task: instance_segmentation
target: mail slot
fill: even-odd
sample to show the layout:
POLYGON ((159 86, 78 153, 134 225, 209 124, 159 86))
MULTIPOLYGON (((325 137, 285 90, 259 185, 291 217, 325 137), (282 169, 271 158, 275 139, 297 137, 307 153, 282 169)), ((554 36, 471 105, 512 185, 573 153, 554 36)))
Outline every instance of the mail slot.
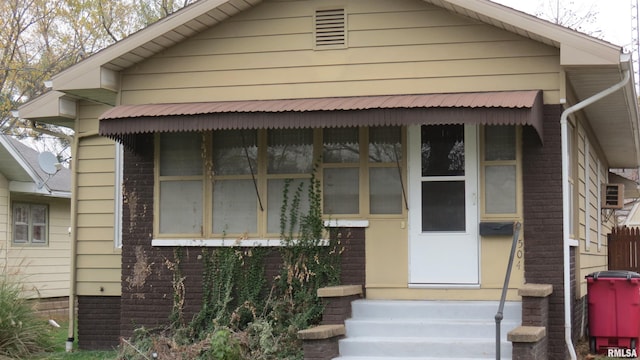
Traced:
POLYGON ((479 232, 481 236, 513 236, 513 222, 480 222, 479 228, 479 232))

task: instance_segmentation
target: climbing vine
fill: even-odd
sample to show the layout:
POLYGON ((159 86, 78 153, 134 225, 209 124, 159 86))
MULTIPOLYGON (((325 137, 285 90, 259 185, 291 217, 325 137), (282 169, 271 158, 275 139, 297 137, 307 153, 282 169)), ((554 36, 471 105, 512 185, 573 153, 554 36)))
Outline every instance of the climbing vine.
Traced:
MULTIPOLYGON (((172 337, 148 339, 152 333, 143 331, 135 333, 144 335, 135 339, 144 348, 121 358, 137 359, 135 353, 153 352, 159 349, 179 349, 183 354, 194 353, 194 358, 213 359, 302 359, 302 348, 296 332, 320 321, 323 308, 317 296, 317 288, 338 284, 340 277, 340 256, 343 250, 339 237, 327 237, 323 222, 321 204, 322 198, 320 181, 316 177, 317 165, 308 182, 295 182, 291 179, 286 179, 283 191, 283 201, 280 211, 280 228, 282 245, 279 249, 255 247, 246 248, 236 247, 202 248, 199 258, 202 263, 202 305, 200 310, 187 325, 183 314, 185 294, 184 277, 181 267, 182 250, 178 248, 174 251, 174 260, 165 262, 167 267, 173 274, 173 305, 170 317, 172 337), (273 261, 274 251, 278 251, 281 258, 281 266, 275 278, 267 278, 265 271, 267 255, 273 261), (163 342, 171 345, 162 347, 163 342), (309 206, 301 209, 303 203, 309 206)), ((176 353, 164 354, 175 359, 176 353)))

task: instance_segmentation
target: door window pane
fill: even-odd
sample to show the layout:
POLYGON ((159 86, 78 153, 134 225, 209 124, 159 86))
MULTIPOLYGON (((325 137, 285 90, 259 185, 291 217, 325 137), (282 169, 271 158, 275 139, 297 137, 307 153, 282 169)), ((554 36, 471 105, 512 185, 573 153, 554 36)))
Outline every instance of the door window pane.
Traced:
POLYGON ((257 232, 257 209, 258 205, 253 180, 249 179, 243 180, 240 179, 236 180, 216 180, 214 184, 213 197, 213 232, 218 234, 227 233, 253 233, 257 232))
POLYGON ((339 214, 355 214, 359 213, 359 168, 325 168, 323 174, 323 212, 328 215, 339 214))
POLYGON ((287 174, 310 173, 312 168, 313 144, 313 131, 310 129, 278 129, 274 130, 269 130, 267 134, 268 138, 267 157, 268 155, 268 174, 287 174))
POLYGON ((203 163, 201 152, 202 134, 195 132, 186 132, 182 133, 162 133, 160 136, 160 176, 186 176, 201 175, 203 163))
POLYGON ((239 175, 255 173, 258 169, 257 164, 258 149, 257 144, 257 131, 253 130, 228 130, 226 131, 217 131, 213 133, 213 161, 214 175, 239 175))
POLYGON ((400 181, 399 170, 396 168, 370 168, 369 172, 370 192, 370 210, 371 214, 398 214, 402 212, 402 186, 400 181))
POLYGON ((421 127, 421 146, 422 176, 460 176, 464 175, 464 166, 465 162, 464 151, 464 125, 426 125, 421 127))
POLYGON ((382 127, 371 127, 369 130, 369 162, 382 163, 394 163, 402 161, 401 131, 401 127, 395 126, 384 126, 382 127))
POLYGON ((436 181, 432 182, 422 182, 422 231, 465 231, 465 185, 464 181, 436 181))
POLYGON ((160 233, 169 234, 200 234, 202 226, 203 192, 202 181, 164 181, 160 183, 160 233))
POLYGON ((359 129, 357 128, 329 128, 323 130, 323 163, 355 163, 359 162, 359 129))
POLYGON ((485 209, 486 213, 497 214, 516 213, 516 169, 515 165, 496 166, 492 165, 485 167, 485 209))

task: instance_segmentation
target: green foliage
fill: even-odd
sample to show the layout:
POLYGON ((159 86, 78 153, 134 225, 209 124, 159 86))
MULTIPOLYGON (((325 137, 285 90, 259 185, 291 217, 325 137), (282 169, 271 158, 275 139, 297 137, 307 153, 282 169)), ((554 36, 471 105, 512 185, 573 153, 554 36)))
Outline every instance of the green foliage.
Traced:
POLYGON ((242 249, 231 247, 218 248, 202 250, 203 270, 203 301, 201 310, 191 324, 190 329, 193 334, 203 334, 221 324, 233 325, 238 328, 242 328, 255 318, 256 309, 261 307, 266 285, 263 260, 266 250, 258 248, 242 249))
POLYGON ((321 207, 321 187, 314 170, 307 187, 303 181, 293 188, 291 178, 285 181, 281 211, 281 239, 284 244, 280 249, 283 264, 279 275, 270 282, 265 276, 265 257, 271 249, 257 247, 249 248, 229 247, 203 248, 201 255, 203 270, 202 274, 203 294, 201 310, 187 326, 175 328, 183 322, 182 307, 184 299, 183 276, 180 267, 181 253, 175 253, 173 261, 167 262, 167 266, 173 273, 174 303, 171 319, 173 328, 162 331, 137 330, 130 344, 126 344, 120 352, 122 359, 142 359, 153 352, 157 353, 159 358, 186 359, 253 359, 257 360, 302 359, 302 347, 296 332, 319 322, 323 308, 316 294, 319 287, 338 284, 340 276, 340 256, 342 252, 339 238, 325 239, 321 207), (309 203, 309 209, 300 209, 303 203, 309 203), (273 284, 269 292, 267 287, 268 283, 273 284))
POLYGON ((0 358, 4 357, 12 359, 23 359, 34 354, 50 350, 54 348, 52 328, 45 319, 38 317, 26 300, 21 296, 22 288, 20 283, 5 276, 0 279, 0 358))
POLYGON ((307 189, 309 208, 307 212, 300 212, 300 200, 305 190, 301 182, 290 197, 291 185, 294 180, 286 179, 283 193, 283 203, 281 207, 281 236, 285 244, 281 249, 283 261, 283 268, 277 283, 283 300, 280 316, 286 317, 291 325, 298 329, 302 329, 319 321, 323 310, 321 302, 317 297, 317 289, 326 286, 338 284, 340 276, 339 257, 341 251, 337 249, 340 245, 335 239, 331 240, 324 239, 325 230, 322 217, 321 198, 321 183, 316 177, 315 167, 307 189), (299 221, 298 237, 294 237, 293 229, 297 227, 299 221))
POLYGON ((220 329, 212 333, 210 340, 211 345, 209 349, 201 355, 200 359, 223 360, 242 360, 241 350, 239 341, 233 337, 231 332, 227 329, 220 329))

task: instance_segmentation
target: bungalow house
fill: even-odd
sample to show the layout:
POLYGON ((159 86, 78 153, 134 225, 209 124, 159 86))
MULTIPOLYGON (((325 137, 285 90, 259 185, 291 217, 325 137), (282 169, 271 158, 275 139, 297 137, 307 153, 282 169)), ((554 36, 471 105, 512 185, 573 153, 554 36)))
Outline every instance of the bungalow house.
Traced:
MULTIPOLYGON (((607 267, 607 235, 615 217, 607 216, 617 205, 603 190, 621 190, 606 181, 609 168, 638 168, 640 154, 637 109, 631 58, 620 47, 485 0, 294 0, 201 0, 87 58, 52 78, 52 90, 18 109, 22 118, 74 128, 72 220, 72 298, 77 298, 80 348, 111 347, 137 327, 166 323, 172 291, 164 260, 178 247, 185 253, 185 265, 198 263, 197 248, 232 244, 278 246, 280 196, 285 178, 308 179, 314 162, 322 155, 318 170, 322 184, 324 213, 330 217, 330 226, 349 229, 352 258, 343 272, 344 283, 363 285, 366 299, 358 304, 439 303, 446 308, 467 307, 467 316, 489 303, 487 318, 491 324, 500 299, 516 223, 522 224, 506 295, 505 332, 531 320, 520 304, 533 293, 526 285, 539 284, 537 296, 546 297, 548 311, 540 323, 550 358, 560 359, 573 355, 573 345, 586 325, 586 275, 607 267)), ((344 355, 384 354, 385 349, 366 345, 354 350, 349 344, 359 342, 348 330, 340 350, 344 355)), ((444 338, 446 326, 435 323, 419 332, 444 338)), ((472 328, 472 335, 453 329, 455 336, 477 337, 494 330, 472 328)), ((186 282, 187 290, 199 291, 199 284, 186 282)))
POLYGON ((63 167, 47 173, 41 168, 37 151, 9 136, 3 135, 0 138, 0 203, 2 207, 0 218, 0 225, 3 230, 0 236, 0 262, 4 275, 9 275, 22 284, 24 291, 23 296, 39 301, 37 307, 41 312, 54 316, 64 316, 68 310, 70 262, 69 251, 71 242, 70 227, 71 171, 63 167))

